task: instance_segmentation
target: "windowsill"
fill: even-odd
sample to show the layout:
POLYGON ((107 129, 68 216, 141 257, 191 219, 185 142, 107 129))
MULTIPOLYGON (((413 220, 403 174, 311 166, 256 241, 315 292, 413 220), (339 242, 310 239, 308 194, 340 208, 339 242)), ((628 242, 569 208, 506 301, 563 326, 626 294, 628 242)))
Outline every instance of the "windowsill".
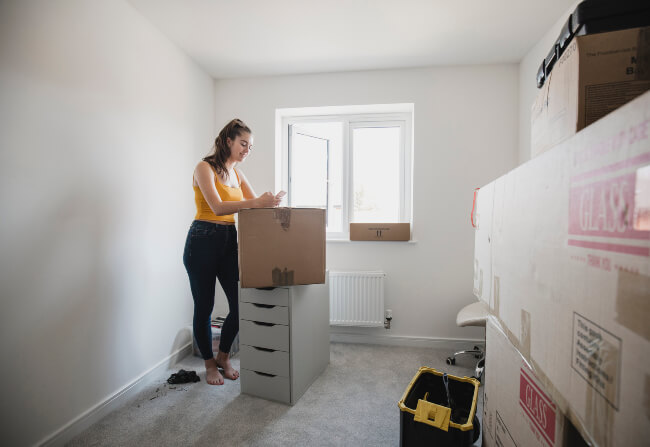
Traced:
POLYGON ((388 243, 399 244, 415 244, 418 242, 415 238, 408 241, 353 241, 349 239, 339 238, 327 238, 325 243, 337 243, 335 244, 344 243, 362 244, 375 243, 379 243, 384 244, 388 243))

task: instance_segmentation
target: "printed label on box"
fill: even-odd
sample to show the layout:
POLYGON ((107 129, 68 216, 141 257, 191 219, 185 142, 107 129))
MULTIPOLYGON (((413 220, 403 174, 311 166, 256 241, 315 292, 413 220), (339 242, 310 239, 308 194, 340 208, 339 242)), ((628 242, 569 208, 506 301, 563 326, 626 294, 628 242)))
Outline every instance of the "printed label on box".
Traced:
POLYGON ((531 378, 531 373, 527 373, 522 367, 520 377, 520 405, 532 423, 532 425, 541 435, 544 440, 551 446, 555 445, 556 417, 556 406, 551 400, 531 378))
POLYGON ((639 256, 650 257, 650 232, 641 230, 634 224, 639 214, 636 210, 635 202, 638 198, 635 194, 637 179, 636 169, 650 163, 650 151, 603 166, 598 164, 613 154, 622 153, 630 147, 648 138, 650 119, 637 124, 575 154, 573 162, 573 174, 570 180, 568 245, 572 246, 639 256))
POLYGON ((622 343, 621 339, 574 311, 572 361, 572 368, 614 408, 618 410, 620 368, 622 343))
POLYGON ((631 172, 624 175, 571 188, 570 195, 570 211, 569 234, 624 238, 631 239, 648 239, 647 233, 634 230, 632 223, 632 215, 634 200, 636 173, 631 172))
POLYGON ((634 221, 634 229, 638 231, 650 231, 650 165, 636 170, 636 182, 634 203, 635 203, 633 219, 634 221))
POLYGON ((639 245, 631 241, 640 240, 648 241, 650 234, 646 231, 639 231, 634 228, 635 195, 636 171, 625 174, 599 181, 571 187, 569 198, 569 234, 575 236, 581 236, 581 238, 569 238, 569 245, 641 256, 650 256, 650 248, 647 244, 639 245), (603 241, 603 238, 629 239, 631 243, 626 243, 603 241))

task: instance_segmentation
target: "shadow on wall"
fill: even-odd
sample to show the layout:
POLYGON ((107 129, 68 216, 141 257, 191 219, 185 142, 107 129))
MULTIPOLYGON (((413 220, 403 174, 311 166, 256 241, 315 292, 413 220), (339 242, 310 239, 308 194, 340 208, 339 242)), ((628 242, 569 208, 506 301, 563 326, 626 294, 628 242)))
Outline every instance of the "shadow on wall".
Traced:
POLYGON ((179 330, 175 338, 170 351, 170 355, 178 351, 178 354, 172 356, 169 360, 168 364, 168 368, 170 368, 188 353, 188 351, 191 356, 193 337, 192 327, 188 326, 179 330), (183 352, 179 351, 183 348, 183 352))
POLYGON ((31 195, 32 200, 15 207, 19 211, 3 223, 3 269, 0 292, 3 299, 2 349, 10 363, 0 376, 4 383, 12 383, 12 389, 3 394, 2 413, 7 416, 2 427, 8 429, 3 438, 9 445, 34 442, 54 426, 74 414, 76 410, 70 402, 91 401, 109 388, 112 371, 110 361, 101 367, 92 367, 110 356, 105 354, 110 347, 108 332, 112 326, 111 309, 112 284, 106 274, 107 235, 111 235, 110 218, 100 205, 104 197, 74 185, 74 181, 60 180, 31 195), (35 426, 33 415, 44 415, 35 426))

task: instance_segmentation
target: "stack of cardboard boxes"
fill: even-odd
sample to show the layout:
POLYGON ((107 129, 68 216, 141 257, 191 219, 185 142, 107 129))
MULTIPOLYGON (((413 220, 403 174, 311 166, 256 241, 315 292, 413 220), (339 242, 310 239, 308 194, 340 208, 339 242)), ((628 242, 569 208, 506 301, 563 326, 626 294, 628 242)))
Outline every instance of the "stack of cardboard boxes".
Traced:
POLYGON ((650 92, 645 93, 590 125, 590 121, 648 88, 648 78, 640 79, 638 67, 647 30, 636 29, 578 38, 556 64, 535 105, 533 117, 533 154, 535 158, 479 190, 476 206, 475 263, 474 293, 489 305, 491 314, 486 328, 486 367, 483 440, 484 446, 574 446, 584 441, 599 446, 638 446, 650 444, 650 92), (623 65, 624 60, 636 62, 631 80, 606 79, 609 70, 623 65), (594 68, 607 58, 604 68, 594 68))

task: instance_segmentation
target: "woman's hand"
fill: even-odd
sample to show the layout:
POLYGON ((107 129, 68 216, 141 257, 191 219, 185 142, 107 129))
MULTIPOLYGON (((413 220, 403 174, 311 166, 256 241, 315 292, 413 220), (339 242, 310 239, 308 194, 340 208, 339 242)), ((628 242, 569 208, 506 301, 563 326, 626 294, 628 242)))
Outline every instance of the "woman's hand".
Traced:
POLYGON ((278 198, 272 193, 267 191, 261 195, 256 199, 258 208, 269 208, 278 206, 282 199, 283 198, 278 198))

